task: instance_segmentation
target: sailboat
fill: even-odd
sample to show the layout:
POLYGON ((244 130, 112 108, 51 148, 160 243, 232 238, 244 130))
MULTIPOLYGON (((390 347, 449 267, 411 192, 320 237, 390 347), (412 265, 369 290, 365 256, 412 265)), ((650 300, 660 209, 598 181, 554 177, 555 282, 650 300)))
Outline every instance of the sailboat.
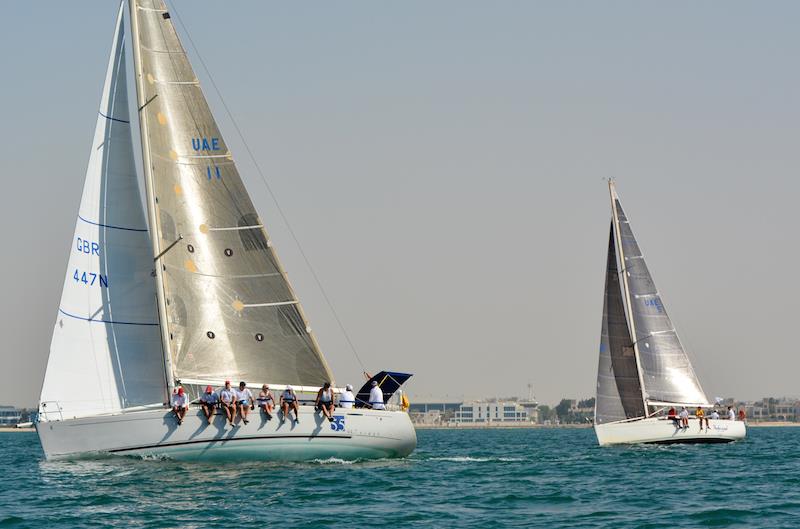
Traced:
POLYGON ((253 412, 247 425, 242 420, 230 425, 219 410, 210 425, 197 407, 191 406, 181 425, 170 411, 171 397, 179 386, 195 399, 208 384, 218 389, 226 380, 247 382, 252 389, 268 383, 276 395, 290 384, 303 400, 334 378, 264 227, 252 203, 175 30, 169 11, 162 0, 131 0, 120 5, 85 181, 41 394, 37 431, 47 459, 100 453, 186 459, 305 460, 334 457, 347 459, 404 457, 416 448, 416 433, 406 411, 390 405, 390 398, 410 374, 384 371, 373 377, 383 390, 387 410, 376 410, 358 400, 354 408, 337 408, 331 421, 307 405, 300 406, 298 418, 253 412), (125 12, 130 16, 137 104, 130 113, 126 65, 125 12), (146 208, 143 203, 136 169, 132 125, 139 123, 146 208))
POLYGON ((677 419, 670 419, 666 410, 674 407, 679 413, 685 407, 690 412, 698 407, 712 408, 668 315, 622 207, 613 181, 609 181, 612 215, 610 227, 594 422, 595 432, 600 445, 635 443, 719 443, 743 439, 746 434, 745 422, 710 418, 707 423, 691 415, 687 426, 677 419))

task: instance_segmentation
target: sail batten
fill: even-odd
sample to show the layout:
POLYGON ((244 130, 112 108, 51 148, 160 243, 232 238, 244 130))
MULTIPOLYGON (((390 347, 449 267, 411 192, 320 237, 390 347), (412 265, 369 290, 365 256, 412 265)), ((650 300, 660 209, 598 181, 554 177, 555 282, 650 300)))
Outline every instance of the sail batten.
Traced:
POLYGON ((141 110, 140 117, 150 217, 154 230, 154 255, 161 255, 157 272, 158 291, 163 312, 163 337, 175 379, 281 380, 300 385, 318 385, 333 378, 235 165, 233 158, 213 116, 174 27, 162 0, 131 0, 131 14, 134 21, 137 86, 141 110))

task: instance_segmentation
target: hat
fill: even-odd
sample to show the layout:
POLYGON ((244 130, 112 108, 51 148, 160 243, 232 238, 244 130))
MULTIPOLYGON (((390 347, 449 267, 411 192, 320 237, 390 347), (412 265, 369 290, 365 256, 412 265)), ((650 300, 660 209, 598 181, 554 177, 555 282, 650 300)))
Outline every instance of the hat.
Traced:
POLYGON ((374 380, 371 383, 371 384, 373 387, 378 385, 378 382, 374 380))
POLYGON ((286 388, 286 390, 291 390, 293 389, 291 385, 287 385, 286 388))
POLYGON ((205 390, 206 393, 212 393, 213 391, 213 389, 211 385, 208 385, 205 390))
POLYGON ((178 390, 178 395, 183 395, 184 393, 184 389, 183 387, 179 387, 178 390))
POLYGON ((351 391, 352 391, 353 387, 351 384, 346 384, 346 390, 351 391))

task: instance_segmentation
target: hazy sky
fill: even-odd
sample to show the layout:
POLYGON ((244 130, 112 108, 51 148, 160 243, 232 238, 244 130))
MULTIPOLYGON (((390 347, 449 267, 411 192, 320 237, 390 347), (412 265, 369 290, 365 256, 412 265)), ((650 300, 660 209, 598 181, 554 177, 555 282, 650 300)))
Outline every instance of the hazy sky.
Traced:
MULTIPOLYGON (((178 0, 174 2, 369 370, 392 369, 416 373, 409 387, 413 399, 525 395, 530 381, 540 402, 594 395, 610 211, 604 178, 612 175, 659 289, 709 396, 799 395, 800 360, 795 339, 800 291, 796 237, 800 124, 799 4, 792 2, 426 2, 224 2, 178 0)), ((72 2, 17 2, 0 17, 3 113, 0 137, 6 164, 2 219, 8 235, 1 249, 6 269, 3 294, 0 403, 33 406, 37 402, 69 251, 117 9, 114 0, 72 2)), ((200 80, 339 383, 360 382, 360 369, 301 258, 186 38, 200 80)))

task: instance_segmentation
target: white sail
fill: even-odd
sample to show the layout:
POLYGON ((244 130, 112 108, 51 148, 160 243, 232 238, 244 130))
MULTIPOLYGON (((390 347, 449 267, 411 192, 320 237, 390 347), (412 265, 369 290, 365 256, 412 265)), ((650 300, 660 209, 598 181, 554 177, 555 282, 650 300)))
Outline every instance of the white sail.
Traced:
POLYGON ((156 302, 151 246, 136 175, 129 119, 124 46, 123 5, 118 16, 86 177, 58 314, 53 334, 41 399, 42 412, 51 419, 79 417, 114 412, 129 407, 163 402, 165 398, 165 377, 156 302))

